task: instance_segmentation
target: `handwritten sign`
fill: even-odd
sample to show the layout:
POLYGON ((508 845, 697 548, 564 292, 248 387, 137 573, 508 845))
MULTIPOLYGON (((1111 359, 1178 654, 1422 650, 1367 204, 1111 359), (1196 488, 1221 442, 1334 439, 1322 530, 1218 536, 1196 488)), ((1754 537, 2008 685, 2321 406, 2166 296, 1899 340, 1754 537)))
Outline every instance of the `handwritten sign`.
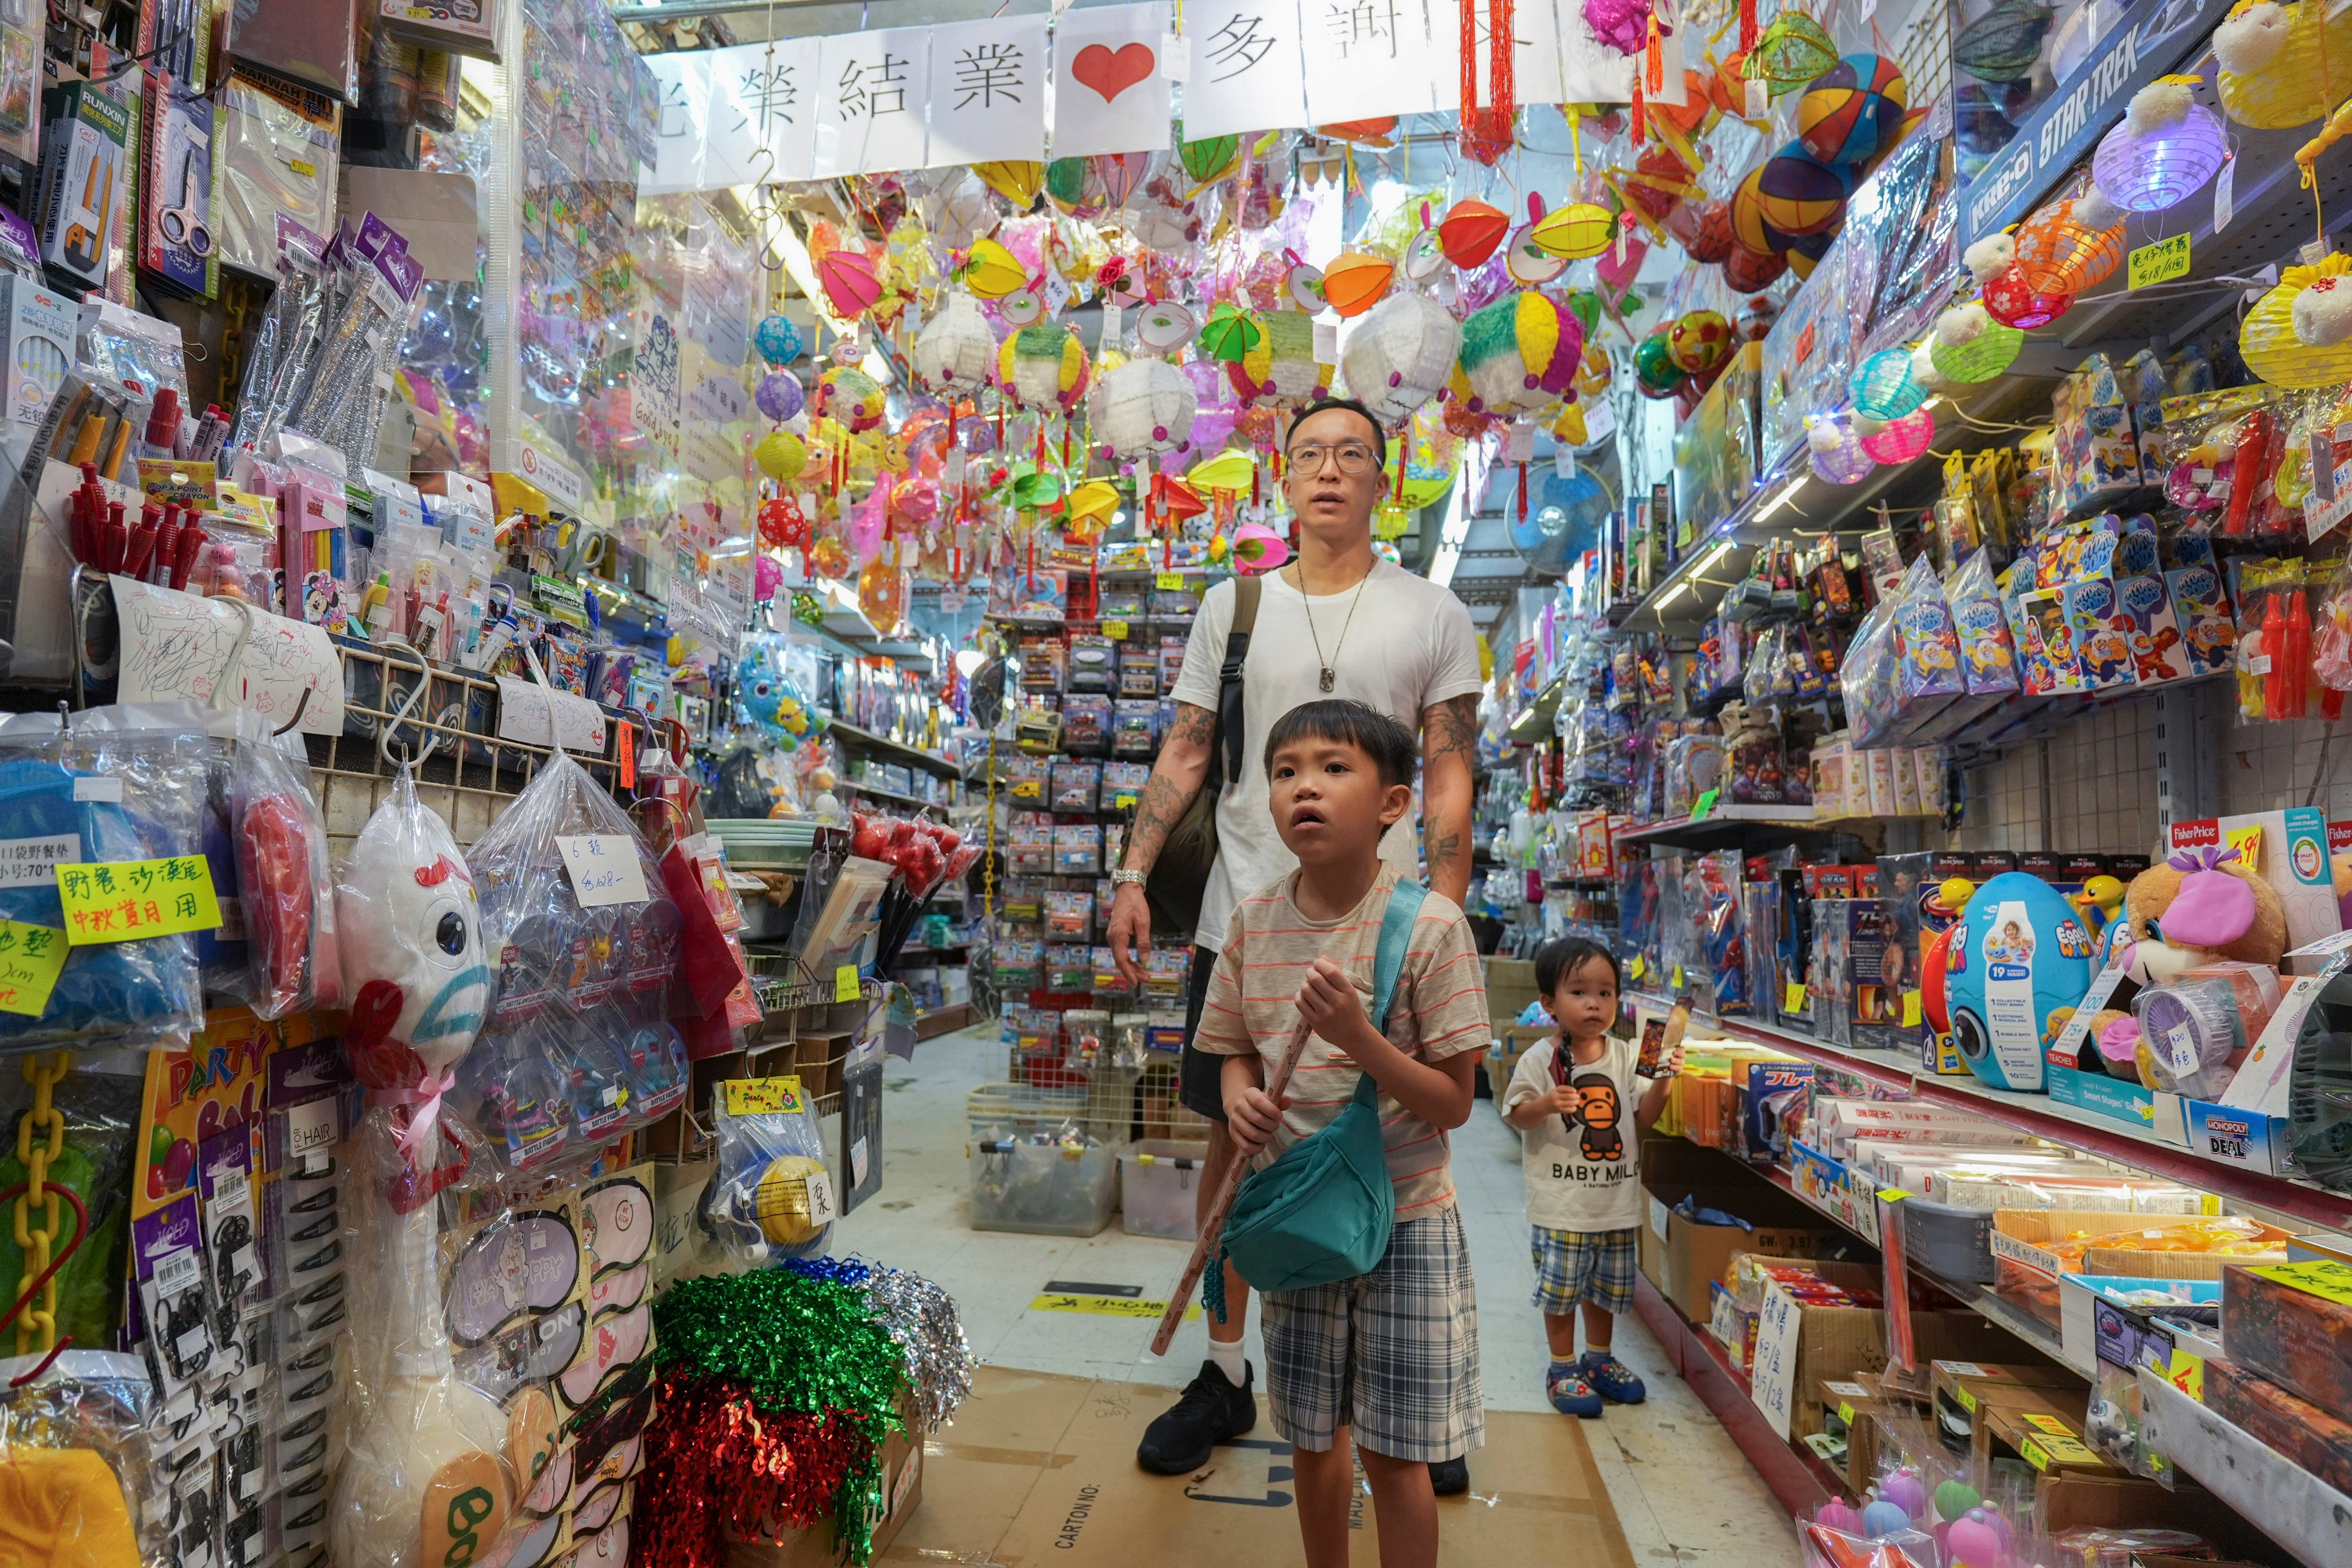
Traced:
POLYGON ((202 597, 117 576, 111 577, 121 630, 120 701, 130 702, 178 699, 234 703, 282 727, 300 710, 299 729, 307 734, 341 734, 346 693, 341 661, 324 629, 260 611, 249 611, 235 601, 202 597))
POLYGON ((37 1017, 44 1013, 69 950, 63 930, 11 921, 0 921, 0 1011, 37 1017))
POLYGON ((1807 1002, 1807 988, 1803 984, 1791 982, 1784 986, 1782 1013, 1792 1015, 1802 1013, 1805 1009, 1807 1002))
POLYGON ((2333 1260, 2321 1259, 2282 1265, 2252 1266, 2250 1272, 2339 1304, 2352 1305, 2352 1268, 2333 1260))
POLYGON ((730 1079, 722 1084, 724 1107, 730 1117, 761 1114, 797 1113, 805 1106, 798 1076, 782 1076, 758 1079, 730 1079))
POLYGON ((218 928, 222 919, 209 866, 202 856, 184 856, 137 861, 59 863, 56 872, 70 945, 89 945, 145 939, 218 928))
POLYGON ((861 995, 859 973, 856 965, 843 964, 835 968, 834 999, 836 1003, 858 1001, 861 995))
POLYGON ((1751 1374, 1753 1404, 1763 1413, 1778 1435, 1786 1439, 1790 1433, 1802 1312, 1792 1294, 1778 1284, 1769 1285, 1761 1302, 1751 1374))
POLYGON ((2133 290, 2187 275, 2191 266, 2191 236, 2184 231, 2130 251, 2127 258, 2128 278, 2127 289, 2133 290))
POLYGON ((606 741, 605 716, 597 705, 581 697, 528 680, 504 676, 498 678, 500 713, 499 737, 526 744, 546 746, 552 740, 566 750, 601 754, 606 741))
POLYGON ((1106 620, 1101 623, 1101 633, 1109 639, 1123 641, 1129 637, 1129 623, 1124 620, 1106 620))
POLYGON ((1921 1026, 1924 1017, 1922 991, 1915 990, 1903 992, 1901 1019, 1904 1027, 1916 1027, 1921 1026))
POLYGON ((811 1170, 803 1179, 809 1211, 809 1224, 814 1226, 828 1225, 840 1216, 829 1173, 822 1170, 811 1170))
POLYGON ((1155 588, 1165 591, 1181 591, 1186 585, 1186 580, 1182 572, 1164 571, 1155 574, 1155 588))
POLYGON ((556 841, 572 879, 575 895, 583 909, 644 901, 650 898, 635 842, 627 835, 559 835, 556 841))

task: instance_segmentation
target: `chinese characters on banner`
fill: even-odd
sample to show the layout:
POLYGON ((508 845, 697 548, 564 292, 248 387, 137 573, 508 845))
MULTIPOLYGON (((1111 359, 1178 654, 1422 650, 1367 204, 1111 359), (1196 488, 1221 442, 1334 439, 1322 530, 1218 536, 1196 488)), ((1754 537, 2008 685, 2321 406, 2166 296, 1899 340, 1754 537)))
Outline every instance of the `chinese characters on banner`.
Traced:
POLYGON ((1170 63, 1161 59, 1167 8, 1155 5, 1133 5, 1063 12, 1055 40, 1055 93, 1052 147, 1055 158, 1164 149, 1171 144, 1170 63))
MULTIPOLYGON (((656 166, 639 188, 651 195, 973 163, 1155 151, 1171 145, 1171 82, 1182 82, 1183 136, 1198 139, 1459 108, 1461 16, 1456 0, 1197 0, 1183 10, 1184 37, 1169 37, 1165 5, 1127 5, 831 36, 645 57, 661 97, 656 166)), ((1635 62, 1597 42, 1579 0, 1522 0, 1515 8, 1514 96, 1520 104, 1628 100, 1635 62)), ((1664 40, 1662 104, 1683 101, 1680 30, 1664 40)), ((1480 39, 1486 38, 1494 0, 1474 0, 1480 39)), ((1483 102, 1490 90, 1484 47, 1478 53, 1483 102)))
POLYGON ((1035 15, 939 26, 932 30, 929 93, 929 162, 931 166, 1005 160, 1041 161, 1045 158, 1045 105, 1049 60, 1046 16, 1035 15))

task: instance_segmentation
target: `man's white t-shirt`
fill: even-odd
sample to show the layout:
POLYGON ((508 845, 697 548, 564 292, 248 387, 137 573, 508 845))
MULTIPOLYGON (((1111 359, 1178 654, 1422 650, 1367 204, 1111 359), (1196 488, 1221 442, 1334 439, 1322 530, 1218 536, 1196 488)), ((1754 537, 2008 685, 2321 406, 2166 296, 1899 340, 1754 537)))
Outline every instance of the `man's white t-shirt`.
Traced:
MULTIPOLYGON (((1227 781, 1218 809, 1219 856, 1205 885, 1194 942, 1221 950, 1238 899, 1283 878, 1297 864, 1276 832, 1264 760, 1265 739, 1276 721, 1297 706, 1328 697, 1358 700, 1391 715, 1418 735, 1426 707, 1483 689, 1476 635, 1466 608, 1450 591, 1384 560, 1377 560, 1349 619, 1357 587, 1311 599, 1312 636, 1307 618, 1310 602, 1279 574, 1266 577, 1243 671, 1244 743, 1241 777, 1227 781), (1317 637, 1336 674, 1333 691, 1320 691, 1317 637)), ((1219 674, 1234 609, 1234 584, 1228 579, 1205 594, 1172 694, 1179 701, 1217 711, 1219 674)), ((1382 858, 1408 877, 1415 875, 1418 849, 1410 813, 1382 838, 1382 858)))
MULTIPOLYGON (((1528 1222, 1541 1227, 1583 1233, 1632 1229, 1642 1226, 1646 1205, 1638 1173, 1637 1107, 1651 1080, 1637 1075, 1638 1045, 1610 1037, 1601 1058, 1590 1064, 1568 1063, 1567 1085, 1579 1092, 1580 1110, 1573 1124, 1557 1113, 1548 1113, 1534 1129, 1521 1131, 1528 1222)), ((1521 1056, 1503 1098, 1504 1112, 1550 1093, 1560 1079, 1554 1064, 1560 1047, 1555 1036, 1529 1047, 1521 1056)))

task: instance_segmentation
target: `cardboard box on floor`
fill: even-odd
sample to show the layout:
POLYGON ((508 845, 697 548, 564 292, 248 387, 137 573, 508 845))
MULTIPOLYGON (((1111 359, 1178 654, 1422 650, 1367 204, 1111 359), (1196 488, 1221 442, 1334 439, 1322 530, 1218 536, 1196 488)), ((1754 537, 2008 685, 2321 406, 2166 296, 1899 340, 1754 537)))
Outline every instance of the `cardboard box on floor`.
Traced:
POLYGON ((1834 1248, 1841 1238, 1819 1214, 1790 1194, 1762 1185, 1749 1169, 1729 1156, 1679 1138, 1652 1137, 1642 1141, 1639 1163, 1648 1202, 1639 1247, 1639 1265, 1645 1278, 1688 1320, 1703 1326, 1710 1321, 1712 1287, 1721 1279, 1736 1251, 1810 1259, 1834 1248), (1756 1229, 1698 1225, 1671 1211, 1685 1196, 1695 1194, 1700 1206, 1718 1209, 1748 1221, 1756 1229))
POLYGON ((1498 1026, 1495 1042, 1486 1056, 1485 1065, 1491 1091, 1499 1110, 1505 1092, 1525 1051, 1552 1033, 1552 1025, 1512 1025, 1498 1026))
POLYGON ((1505 1026, 1515 1025, 1528 1004, 1538 1000, 1534 961, 1487 956, 1481 959, 1491 1021, 1498 1035, 1505 1026))
MULTIPOLYGON (((921 1501, 925 1444, 919 1436, 902 1431, 890 1436, 882 1451, 881 1495, 884 1513, 872 1528, 872 1559, 881 1561, 921 1501)), ((843 1558, 833 1524, 828 1521, 782 1533, 779 1539, 754 1542, 730 1540, 726 1546, 727 1568, 838 1568, 843 1558)))

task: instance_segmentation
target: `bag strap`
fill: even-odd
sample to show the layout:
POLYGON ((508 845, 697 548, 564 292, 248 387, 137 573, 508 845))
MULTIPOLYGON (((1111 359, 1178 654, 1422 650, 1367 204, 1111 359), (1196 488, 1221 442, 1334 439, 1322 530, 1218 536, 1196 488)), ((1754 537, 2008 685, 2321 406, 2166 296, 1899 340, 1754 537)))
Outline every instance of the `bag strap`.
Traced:
POLYGON ((1213 798, 1224 786, 1240 777, 1244 764, 1245 727, 1242 691, 1243 668, 1261 603, 1264 580, 1254 576, 1236 576, 1234 581, 1235 603, 1220 670, 1216 733, 1212 742, 1210 772, 1203 786, 1213 798))
MULTIPOLYGON (((1381 921, 1375 957, 1372 1023, 1384 1034, 1413 928, 1428 891, 1423 885, 1410 879, 1399 878, 1381 921)), ((1370 1073, 1363 1072, 1355 1097, 1368 1105, 1377 1101, 1378 1088, 1370 1073)))

